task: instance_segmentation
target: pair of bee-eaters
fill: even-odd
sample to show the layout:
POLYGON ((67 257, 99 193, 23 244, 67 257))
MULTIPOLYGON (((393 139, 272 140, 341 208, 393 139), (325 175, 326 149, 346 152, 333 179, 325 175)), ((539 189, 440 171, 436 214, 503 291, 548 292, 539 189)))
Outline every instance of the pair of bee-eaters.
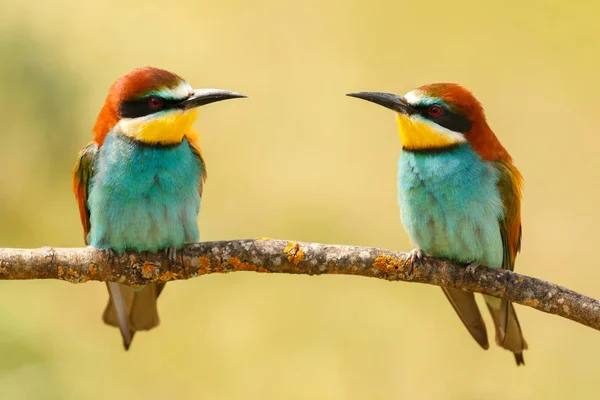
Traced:
MULTIPOLYGON (((206 173, 206 168, 192 124, 196 120, 196 107, 223 100, 246 97, 234 92, 215 89, 194 89, 176 74, 152 66, 134 70, 114 81, 94 127, 94 140, 80 152, 73 174, 73 188, 78 202, 86 243, 108 252, 119 253, 128 250, 156 252, 165 250, 172 259, 185 242, 195 242, 199 239, 198 216, 206 173)), ((488 125, 481 105, 470 92, 457 84, 443 83, 422 86, 402 96, 373 92, 348 94, 396 111, 402 145, 398 172, 399 198, 402 221, 411 239, 419 248, 411 251, 411 261, 416 261, 424 253, 461 262, 513 270, 521 239, 520 205, 522 178, 511 157, 488 125)), ((151 284, 138 288, 108 281, 109 301, 103 316, 105 323, 119 327, 127 350, 136 331, 151 329, 159 324, 156 302, 165 284, 151 284)), ((495 326, 497 344, 513 353, 518 365, 524 363, 522 352, 527 348, 513 305, 503 300, 484 296, 495 326)), ((442 289, 469 332, 485 350, 489 347, 486 329, 473 293, 450 288, 442 289)))

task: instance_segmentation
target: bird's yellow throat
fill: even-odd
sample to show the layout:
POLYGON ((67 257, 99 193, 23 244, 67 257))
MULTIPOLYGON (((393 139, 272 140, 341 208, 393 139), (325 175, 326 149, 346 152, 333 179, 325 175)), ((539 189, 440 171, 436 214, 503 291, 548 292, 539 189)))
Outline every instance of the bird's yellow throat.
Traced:
POLYGON ((467 141, 462 134, 447 129, 437 125, 434 123, 424 119, 416 117, 412 117, 398 112, 397 116, 399 132, 403 148, 407 150, 416 150, 439 149, 447 147, 451 147, 459 143, 467 141))
POLYGON ((156 144, 167 145, 181 143, 184 136, 192 131, 192 125, 197 117, 197 111, 194 109, 182 111, 172 111, 160 116, 150 116, 145 118, 123 119, 119 122, 119 126, 123 134, 141 142, 149 144, 156 144))

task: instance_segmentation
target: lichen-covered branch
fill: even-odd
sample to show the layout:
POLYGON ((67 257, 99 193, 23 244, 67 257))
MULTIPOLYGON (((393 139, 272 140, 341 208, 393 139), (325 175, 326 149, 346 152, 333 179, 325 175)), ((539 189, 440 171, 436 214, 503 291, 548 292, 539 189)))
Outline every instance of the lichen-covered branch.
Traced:
POLYGON ((80 248, 0 249, 0 279, 59 279, 75 283, 90 281, 113 281, 135 285, 192 278, 211 273, 225 273, 239 271, 317 275, 322 274, 341 274, 363 276, 395 281, 408 281, 461 289, 491 295, 569 319, 600 331, 600 302, 555 284, 509 271, 480 267, 473 271, 463 265, 444 260, 426 257, 416 262, 412 269, 405 261, 408 254, 367 247, 333 245, 266 239, 198 243, 186 245, 178 254, 177 261, 171 265, 166 254, 146 254, 128 253, 111 258, 103 252, 93 248, 80 248))

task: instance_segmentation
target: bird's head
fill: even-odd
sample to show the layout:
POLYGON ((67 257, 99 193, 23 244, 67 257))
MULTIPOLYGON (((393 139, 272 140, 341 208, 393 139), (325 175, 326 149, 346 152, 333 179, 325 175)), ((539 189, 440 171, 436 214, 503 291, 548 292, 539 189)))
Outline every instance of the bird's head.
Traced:
POLYGON ((443 151, 468 142, 485 160, 502 159, 510 157, 487 123, 482 106, 472 93, 460 85, 452 83, 437 83, 422 86, 409 92, 403 96, 388 93, 374 92, 361 92, 348 94, 348 96, 359 98, 381 105, 396 112, 403 149, 411 151, 443 151))
POLYGON ((144 67, 135 69, 117 79, 113 84, 110 89, 104 105, 98 116, 94 129, 95 141, 101 145, 109 132, 117 126, 122 134, 144 143, 166 145, 180 143, 185 135, 191 131, 191 127, 197 116, 196 107, 227 99, 247 97, 235 92, 218 89, 193 89, 184 79, 173 73, 165 70, 152 67, 144 67))

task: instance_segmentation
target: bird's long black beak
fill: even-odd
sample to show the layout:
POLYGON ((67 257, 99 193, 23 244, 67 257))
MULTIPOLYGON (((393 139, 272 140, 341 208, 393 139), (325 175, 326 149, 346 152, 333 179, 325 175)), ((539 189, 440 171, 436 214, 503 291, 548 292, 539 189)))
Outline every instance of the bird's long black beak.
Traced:
POLYGON ((224 100, 238 98, 246 98, 247 96, 236 92, 219 89, 195 89, 190 97, 177 104, 177 107, 184 110, 193 108, 224 100))
POLYGON ((411 114, 415 112, 414 108, 410 106, 404 97, 399 96, 395 94, 386 93, 378 92, 358 92, 346 94, 348 96, 353 97, 369 101, 378 104, 394 111, 406 114, 411 114))

